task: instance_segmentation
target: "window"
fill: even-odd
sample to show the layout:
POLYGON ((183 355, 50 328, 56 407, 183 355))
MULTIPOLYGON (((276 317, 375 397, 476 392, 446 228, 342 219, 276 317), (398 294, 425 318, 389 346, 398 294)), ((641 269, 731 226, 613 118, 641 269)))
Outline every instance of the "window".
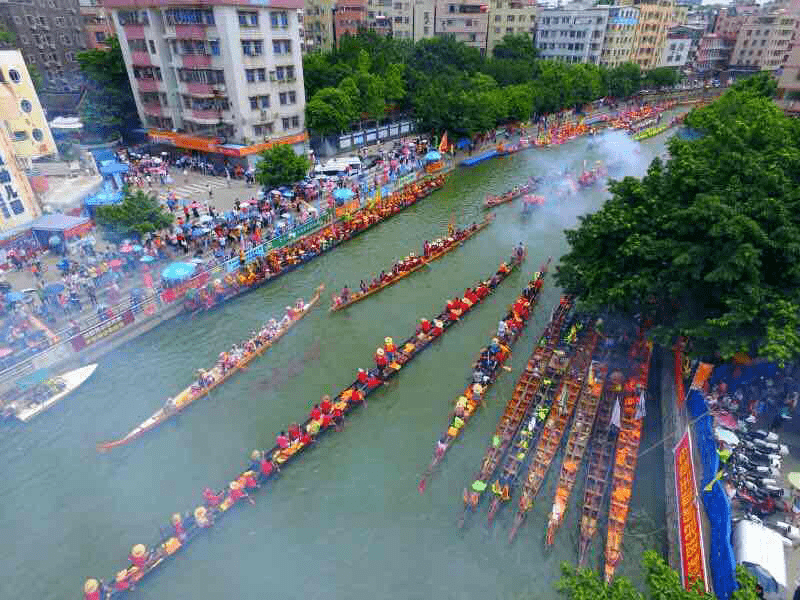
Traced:
POLYGON ((35 127, 32 131, 32 136, 35 141, 40 142, 43 140, 43 133, 40 129, 36 128, 35 127))
POLYGON ((32 110, 32 105, 30 101, 26 99, 22 99, 20 103, 20 107, 22 111, 26 113, 30 113, 32 110))
POLYGON ((495 15, 494 20, 496 22, 500 22, 502 19, 501 15, 495 15))
POLYGON ((288 28, 288 13, 283 11, 279 12, 270 12, 271 26, 274 28, 280 27, 283 28, 288 28))
POLYGON ((249 97, 249 101, 251 110, 257 110, 258 108, 258 98, 259 97, 255 96, 253 97, 249 97))
POLYGON ((133 38, 128 40, 129 49, 133 52, 147 52, 147 44, 145 39, 139 39, 133 38))
POLYGON ((189 83, 204 83, 212 85, 225 83, 224 73, 222 70, 204 69, 178 69, 178 77, 179 81, 189 83))
POLYGON ((127 25, 149 25, 149 19, 147 11, 127 10, 122 10, 118 12, 118 18, 120 25, 124 26, 127 25))
POLYGON ((256 69, 245 69, 246 80, 250 83, 258 82, 262 82, 266 81, 266 72, 264 68, 258 68, 256 69))
POLYGON ((261 107, 262 109, 266 109, 270 107, 270 97, 271 96, 267 95, 266 96, 262 96, 260 97, 261 107))
POLYGON ((240 27, 257 27, 259 23, 258 22, 258 12, 247 12, 241 11, 237 13, 240 27))
POLYGON ((261 56, 263 53, 263 40, 242 40, 241 42, 243 54, 247 56, 261 56))
POLYGON ((167 9, 164 14, 166 23, 171 26, 178 25, 187 25, 198 24, 215 25, 213 11, 206 9, 167 9))
POLYGON ((9 79, 14 83, 18 83, 21 81, 21 77, 19 72, 15 69, 9 69, 8 73, 9 75, 9 79))
POLYGON ((290 91, 288 92, 281 92, 279 95, 279 99, 280 105, 295 104, 296 102, 296 91, 290 91))
POLYGON ((273 123, 264 123, 266 124, 254 125, 253 128, 254 134, 256 137, 260 137, 270 135, 273 133, 273 123))
POLYGON ((291 54, 291 40, 273 40, 273 54, 291 54))
POLYGON ((13 212, 17 215, 22 214, 24 211, 24 207, 22 203, 19 199, 18 199, 11 201, 10 205, 13 212))
POLYGON ((99 43, 105 42, 106 38, 106 34, 103 32, 95 32, 95 34, 94 34, 96 42, 101 42, 99 43))
POLYGON ((148 40, 150 52, 152 54, 156 54, 156 48, 155 44, 153 40, 148 40))
POLYGON ((217 40, 212 40, 209 42, 210 46, 211 54, 214 56, 219 56, 220 54, 220 50, 219 41, 217 40))
POLYGON ((286 130, 290 129, 291 123, 291 119, 286 117, 285 116, 282 120, 282 125, 284 130, 286 130))
POLYGON ((63 27, 65 26, 65 22, 64 17, 54 17, 55 26, 63 27))
POLYGON ((18 130, 13 132, 14 137, 14 141, 23 141, 27 139, 28 135, 26 131, 22 130, 18 130))
POLYGON ((292 127, 294 128, 298 128, 299 126, 299 118, 298 116, 294 116, 293 118, 292 116, 292 127))

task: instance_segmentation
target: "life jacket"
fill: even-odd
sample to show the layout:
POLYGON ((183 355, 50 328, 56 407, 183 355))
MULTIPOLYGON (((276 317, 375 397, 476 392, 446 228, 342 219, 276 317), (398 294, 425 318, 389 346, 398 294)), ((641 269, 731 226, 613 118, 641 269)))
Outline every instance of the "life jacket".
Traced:
POLYGON ((388 365, 388 360, 385 355, 383 356, 375 354, 375 361, 377 366, 382 368, 388 365))
POLYGON ((390 344, 385 344, 385 350, 388 354, 390 352, 392 353, 396 352, 396 348, 394 344, 392 343, 390 344))

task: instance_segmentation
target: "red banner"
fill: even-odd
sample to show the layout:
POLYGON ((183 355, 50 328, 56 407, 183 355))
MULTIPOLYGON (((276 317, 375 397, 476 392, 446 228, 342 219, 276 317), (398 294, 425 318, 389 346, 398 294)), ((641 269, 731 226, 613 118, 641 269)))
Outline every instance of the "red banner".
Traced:
POLYGON ((696 580, 702 581, 705 590, 708 591, 707 577, 705 569, 705 561, 697 492, 689 431, 687 427, 687 430, 673 450, 679 526, 679 541, 681 560, 681 576, 684 587, 689 590, 696 580))

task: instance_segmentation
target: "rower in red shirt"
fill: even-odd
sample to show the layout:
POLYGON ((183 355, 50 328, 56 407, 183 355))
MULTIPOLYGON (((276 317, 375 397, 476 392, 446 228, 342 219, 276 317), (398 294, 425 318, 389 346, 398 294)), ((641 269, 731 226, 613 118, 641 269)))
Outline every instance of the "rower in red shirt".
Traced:
POLYGON ((183 525, 183 521, 182 516, 178 513, 174 513, 171 518, 171 523, 173 527, 176 536, 179 540, 183 540, 185 536, 185 529, 183 525))
POLYGON ((375 362, 378 369, 381 373, 388 365, 388 361, 385 355, 385 352, 383 348, 378 348, 375 355, 375 362))
POLYGON ((332 408, 332 404, 329 396, 325 395, 322 399, 320 406, 321 413, 324 415, 330 415, 332 408))
POLYGON ((268 479, 271 475, 275 469, 275 468, 271 460, 270 460, 265 457, 260 462, 260 473, 263 479, 268 479))
POLYGON ((489 288, 483 283, 482 283, 476 288, 475 292, 477 296, 481 299, 485 298, 488 294, 489 292, 489 288))
POLYGON ((229 483, 229 497, 232 504, 235 504, 237 501, 245 496, 245 493, 241 485, 238 481, 233 481, 229 483))
POLYGON ((137 544, 133 546, 133 547, 131 552, 129 556, 130 561, 137 567, 141 569, 145 566, 149 557, 149 554, 146 547, 142 544, 137 544))
POLYGON ((367 389, 371 389, 383 383, 383 380, 378 377, 374 375, 370 374, 369 378, 367 382, 367 389))
POLYGON ((337 431, 341 430, 344 422, 344 414, 342 409, 334 407, 333 412, 333 419, 337 429, 337 431))
POLYGON ((243 479, 245 489, 254 489, 259 487, 259 483, 256 479, 254 471, 246 471, 240 479, 243 479))
POLYGON ((358 371, 357 379, 358 383, 362 384, 366 384, 368 377, 367 373, 366 372, 363 368, 359 368, 358 371))
POLYGON ((473 305, 477 303, 479 300, 479 298, 475 291, 469 288, 468 287, 465 293, 465 298, 467 298, 473 305))
POLYGON ((115 591, 126 591, 131 589, 132 585, 127 578, 127 568, 118 572, 115 578, 115 581, 112 586, 115 591))
POLYGON ((332 421, 332 417, 330 413, 331 412, 327 413, 323 413, 322 418, 321 429, 323 429, 329 427, 332 421))
POLYGON ((427 319, 423 318, 421 319, 420 320, 420 329, 423 333, 427 334, 430 332, 431 328, 431 324, 427 319))
POLYGON ((307 446, 311 444, 313 440, 309 433, 305 430, 300 437, 300 442, 303 446, 307 446))
POLYGON ((221 501, 220 496, 216 495, 210 488, 206 488, 203 492, 204 499, 206 503, 209 507, 214 507, 218 505, 221 501))
POLYGON ((357 388, 353 388, 353 391, 350 397, 350 401, 354 404, 360 404, 364 399, 364 394, 361 390, 357 388))
POLYGON ((319 420, 321 416, 322 412, 319 406, 319 404, 315 404, 311 411, 310 412, 310 418, 315 421, 319 420))
POLYGON ((294 442, 296 440, 300 437, 300 425, 294 423, 289 426, 288 433, 290 442, 294 442))
POLYGON ((434 321, 434 326, 432 330, 431 331, 431 335, 432 333, 433 337, 437 337, 443 333, 443 322, 437 319, 435 320, 434 321))
POLYGON ((283 449, 287 448, 290 444, 290 440, 285 431, 281 431, 279 435, 276 438, 276 444, 279 448, 283 449))
POLYGON ((86 581, 84 587, 84 594, 85 600, 101 600, 102 594, 100 583, 95 579, 91 578, 86 581))

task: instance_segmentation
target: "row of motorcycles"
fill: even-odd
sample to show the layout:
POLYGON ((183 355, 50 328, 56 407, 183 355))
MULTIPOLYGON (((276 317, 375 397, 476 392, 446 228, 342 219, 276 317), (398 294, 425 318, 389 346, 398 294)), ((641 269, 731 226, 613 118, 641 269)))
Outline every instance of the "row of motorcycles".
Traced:
POLYGON ((784 543, 788 546, 800 544, 800 529, 790 524, 792 514, 791 499, 787 502, 785 488, 780 484, 782 457, 788 454, 787 446, 780 444, 776 433, 763 430, 751 430, 741 420, 735 433, 717 427, 717 437, 722 440, 731 453, 722 467, 721 476, 725 481, 725 487, 730 497, 737 502, 742 512, 740 519, 746 519, 760 523, 777 531, 784 537, 784 543), (786 515, 783 520, 779 517, 766 519, 781 514, 786 515))

